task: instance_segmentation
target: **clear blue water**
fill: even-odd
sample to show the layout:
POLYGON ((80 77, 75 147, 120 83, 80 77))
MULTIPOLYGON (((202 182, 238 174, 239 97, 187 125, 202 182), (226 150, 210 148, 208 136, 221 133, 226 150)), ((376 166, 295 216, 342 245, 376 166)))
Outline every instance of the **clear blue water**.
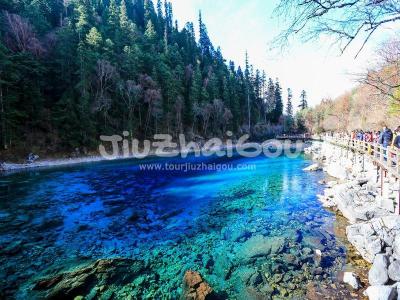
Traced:
POLYGON ((335 216, 321 207, 315 196, 324 188, 317 183, 324 177, 323 173, 307 173, 301 170, 312 162, 302 156, 296 159, 281 157, 273 159, 263 157, 226 159, 222 158, 152 159, 140 162, 132 160, 81 165, 67 168, 31 171, 0 177, 0 263, 3 267, 0 277, 2 296, 6 298, 42 298, 44 294, 32 290, 32 285, 39 279, 101 258, 126 258, 144 261, 146 268, 127 284, 120 286, 110 284, 104 288, 117 299, 126 299, 128 294, 133 299, 175 299, 179 297, 183 275, 186 270, 198 270, 222 298, 243 299, 267 295, 302 297, 306 285, 311 282, 334 281, 335 275, 345 264, 346 249, 334 235, 335 216), (253 164, 256 170, 200 171, 182 172, 174 171, 141 171, 139 163, 166 162, 180 163, 223 162, 233 164, 253 164), (260 237, 284 239, 284 250, 248 258, 245 252, 254 248, 253 241, 260 237), (321 249, 326 257, 323 265, 315 260, 314 249, 321 249), (255 281, 254 274, 261 276, 255 281))

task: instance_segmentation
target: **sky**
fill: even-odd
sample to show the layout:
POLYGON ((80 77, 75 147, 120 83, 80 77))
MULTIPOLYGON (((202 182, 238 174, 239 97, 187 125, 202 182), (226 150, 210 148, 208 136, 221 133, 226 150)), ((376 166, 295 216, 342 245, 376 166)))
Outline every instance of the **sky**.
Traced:
POLYGON ((373 42, 369 43, 355 60, 357 43, 353 48, 341 55, 338 48, 330 43, 327 38, 321 38, 317 41, 305 43, 296 42, 290 45, 283 53, 276 50, 271 51, 271 40, 283 29, 283 25, 278 19, 273 17, 273 11, 279 1, 275 0, 172 0, 174 15, 178 22, 181 29, 187 21, 192 21, 198 30, 198 14, 201 9, 204 23, 207 27, 209 35, 215 47, 220 46, 224 56, 228 61, 233 60, 236 65, 244 65, 245 55, 247 49, 253 67, 266 71, 267 77, 278 78, 285 92, 285 100, 287 88, 292 88, 295 103, 299 102, 300 94, 303 89, 307 91, 309 104, 313 106, 317 104, 324 98, 335 98, 357 86, 355 75, 364 71, 373 63, 374 51, 393 29, 387 29, 375 36, 373 42))

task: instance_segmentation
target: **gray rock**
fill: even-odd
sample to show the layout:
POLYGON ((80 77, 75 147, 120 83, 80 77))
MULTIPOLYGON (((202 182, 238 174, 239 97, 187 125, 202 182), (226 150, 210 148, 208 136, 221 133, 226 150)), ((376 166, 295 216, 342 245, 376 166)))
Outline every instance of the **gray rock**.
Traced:
POLYGON ((383 243, 379 237, 375 235, 375 231, 374 231, 369 223, 360 223, 351 225, 346 228, 347 237, 351 244, 355 247, 365 260, 372 263, 374 258, 376 254, 380 253, 382 251, 383 243))
POLYGON ((398 260, 397 260, 393 262, 389 265, 388 271, 388 275, 391 280, 396 281, 400 281, 400 261, 398 260))
POLYGON ((256 235, 247 240, 239 249, 237 253, 237 257, 244 260, 249 259, 265 256, 272 254, 276 254, 280 253, 284 250, 286 242, 284 238, 278 237, 265 237, 261 235, 256 235))
MULTIPOLYGON (((372 262, 375 255, 382 252, 384 245, 392 248, 394 257, 400 261, 400 216, 391 215, 388 216, 377 218, 371 220, 363 223, 359 223, 348 226, 346 230, 348 239, 368 262, 372 262)), ((391 255, 391 249, 388 249, 387 253, 391 255)))
POLYGON ((358 179, 357 180, 357 184, 361 186, 362 186, 368 183, 369 181, 369 179, 367 178, 360 178, 358 179))
POLYGON ((353 289, 357 290, 361 288, 361 282, 358 276, 351 272, 345 272, 343 276, 343 282, 349 284, 353 289))
POLYGON ((384 285, 385 284, 389 281, 388 270, 388 259, 386 255, 382 254, 377 254, 375 257, 372 267, 369 272, 369 283, 374 286, 384 285))
POLYGON ((238 268, 233 272, 232 277, 237 282, 240 284, 247 284, 247 283, 254 274, 256 274, 256 270, 253 268, 246 266, 242 266, 238 268))
POLYGON ((332 163, 328 165, 326 169, 327 173, 331 176, 339 179, 344 180, 347 178, 348 174, 346 168, 341 165, 333 163, 332 163))
POLYGON ((399 282, 393 285, 393 286, 397 291, 397 300, 400 300, 400 283, 399 282))
POLYGON ((372 237, 374 238, 367 238, 366 249, 371 255, 375 255, 381 252, 383 247, 383 244, 380 238, 376 238, 372 237))
POLYGON ((312 254, 312 250, 309 248, 307 247, 302 250, 302 251, 304 255, 308 255, 312 254))
POLYGON ((317 164, 314 164, 308 167, 303 169, 303 171, 313 172, 322 170, 322 166, 321 168, 320 164, 316 163, 317 164))
POLYGON ((215 264, 214 265, 214 270, 217 275, 222 278, 226 279, 229 275, 231 273, 232 269, 233 266, 231 261, 227 255, 223 253, 217 253, 219 254, 214 257, 215 264))
POLYGON ((33 163, 40 158, 39 157, 39 156, 33 153, 30 153, 27 158, 26 161, 28 164, 32 164, 33 163))
POLYGON ((396 236, 393 243, 393 254, 394 258, 397 258, 395 259, 400 260, 400 231, 399 231, 396 236))
POLYGON ((364 294, 369 297, 369 300, 395 300, 397 296, 397 290, 395 287, 389 286, 372 286, 368 287, 364 294))
POLYGON ((258 272, 256 273, 255 273, 250 277, 249 284, 254 287, 262 283, 263 282, 262 275, 258 272))

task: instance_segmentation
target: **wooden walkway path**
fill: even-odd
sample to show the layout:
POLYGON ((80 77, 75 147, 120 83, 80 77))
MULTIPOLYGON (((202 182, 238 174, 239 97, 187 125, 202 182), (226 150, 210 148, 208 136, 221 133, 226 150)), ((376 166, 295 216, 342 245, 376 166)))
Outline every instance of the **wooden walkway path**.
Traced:
POLYGON ((325 137, 324 140, 332 144, 343 147, 368 156, 372 159, 373 162, 390 175, 394 176, 396 179, 400 180, 400 150, 392 147, 385 148, 381 145, 376 143, 369 143, 364 141, 333 137, 325 137))
POLYGON ((281 135, 277 135, 276 138, 278 140, 313 140, 315 139, 312 135, 308 134, 294 134, 290 135, 285 134, 281 135))

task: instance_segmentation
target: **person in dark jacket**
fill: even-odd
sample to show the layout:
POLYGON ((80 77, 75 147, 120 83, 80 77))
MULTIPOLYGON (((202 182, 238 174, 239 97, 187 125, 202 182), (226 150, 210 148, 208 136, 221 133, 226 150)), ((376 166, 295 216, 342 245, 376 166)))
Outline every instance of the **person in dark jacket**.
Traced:
POLYGON ((393 141, 393 145, 395 148, 400 149, 400 125, 396 130, 395 132, 395 136, 393 141))
POLYGON ((382 133, 380 135, 379 140, 379 144, 384 145, 382 146, 386 148, 391 145, 393 138, 393 132, 385 125, 384 125, 382 133))

